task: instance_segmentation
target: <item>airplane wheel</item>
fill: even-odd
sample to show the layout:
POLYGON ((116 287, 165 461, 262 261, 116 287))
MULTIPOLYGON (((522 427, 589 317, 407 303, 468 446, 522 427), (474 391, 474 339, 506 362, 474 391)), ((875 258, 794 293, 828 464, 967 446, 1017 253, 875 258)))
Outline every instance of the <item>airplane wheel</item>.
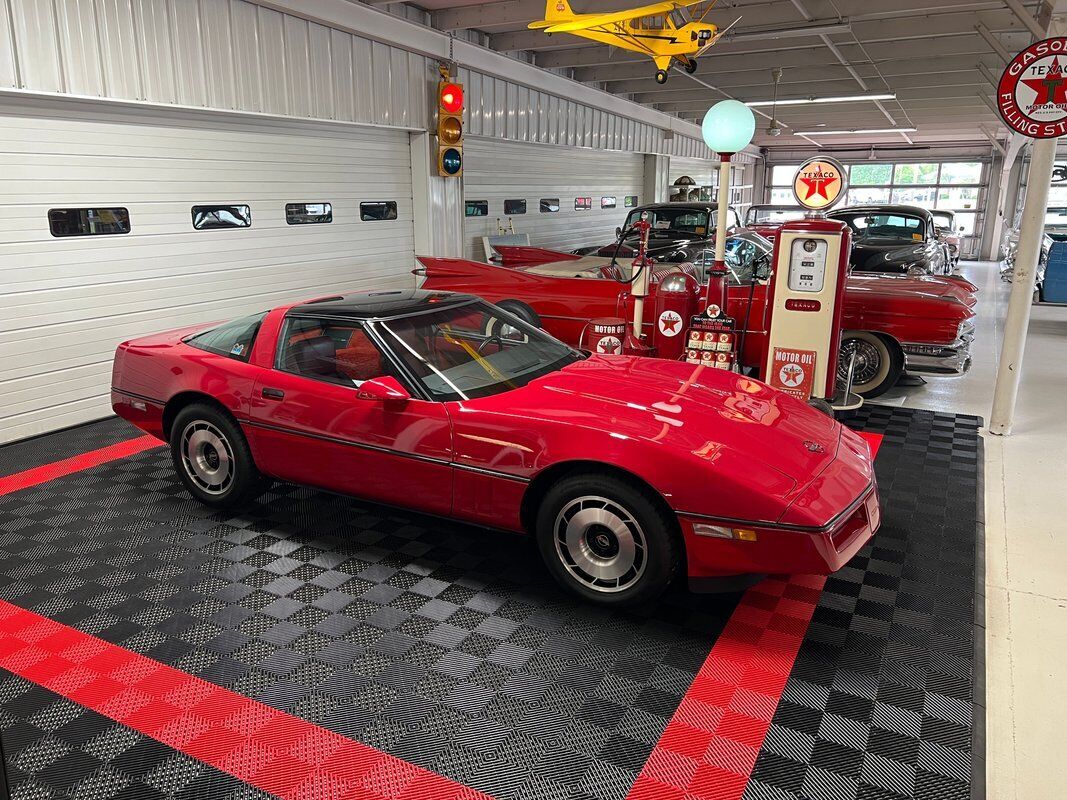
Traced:
POLYGON ((697 68, 697 63, 695 59, 690 59, 683 63, 683 67, 685 71, 689 74, 694 74, 697 68))
POLYGON ((656 78, 656 82, 662 85, 666 83, 668 79, 668 74, 666 70, 657 70, 655 78, 656 78))

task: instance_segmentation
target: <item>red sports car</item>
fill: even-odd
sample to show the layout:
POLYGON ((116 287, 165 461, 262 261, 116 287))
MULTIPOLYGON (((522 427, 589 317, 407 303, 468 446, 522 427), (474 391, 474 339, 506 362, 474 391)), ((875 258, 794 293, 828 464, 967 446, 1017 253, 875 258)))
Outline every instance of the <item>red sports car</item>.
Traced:
POLYGON ((869 449, 861 437, 805 404, 749 378, 675 362, 618 356, 588 356, 477 297, 452 293, 405 291, 329 297, 267 311, 224 324, 181 329, 125 342, 114 356, 112 403, 117 414, 170 444, 177 475, 195 498, 212 506, 228 507, 251 501, 276 478, 499 529, 533 533, 547 566, 562 586, 605 605, 639 602, 659 594, 679 569, 695 580, 754 573, 830 573, 845 564, 879 527, 880 511, 869 449))
MULTIPOLYGON (((904 370, 943 375, 962 375, 969 367, 977 287, 961 278, 851 273, 848 279, 838 371, 845 371, 854 351, 856 355, 853 390, 866 397, 875 397, 892 388, 904 370)), ((577 255, 530 247, 499 246, 504 263, 498 265, 460 259, 420 257, 426 279, 423 288, 468 292, 496 303, 567 342, 577 345, 589 320, 604 317, 632 318, 632 298, 626 294, 626 286, 614 280, 609 258, 598 255, 577 255)), ((731 268, 728 313, 748 328, 742 362, 749 365, 763 364, 767 340, 766 281, 772 262, 772 245, 763 237, 742 229, 728 238, 727 263, 731 268)), ((645 326, 651 331, 658 277, 680 268, 670 262, 659 265, 653 275, 650 299, 645 306, 645 326)), ((705 260, 699 252, 685 251, 697 271, 710 264, 711 250, 705 260)))

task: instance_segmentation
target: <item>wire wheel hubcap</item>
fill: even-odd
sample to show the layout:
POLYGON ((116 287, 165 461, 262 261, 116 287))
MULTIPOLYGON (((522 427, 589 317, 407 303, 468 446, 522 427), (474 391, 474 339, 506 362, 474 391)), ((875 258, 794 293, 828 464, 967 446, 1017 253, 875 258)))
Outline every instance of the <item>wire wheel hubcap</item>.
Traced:
POLYGON ((225 492, 232 483, 234 471, 234 457, 229 443, 221 431, 211 424, 202 420, 198 420, 187 424, 182 433, 181 450, 183 465, 189 478, 204 492, 214 495, 219 495, 225 492))
POLYGON ((841 383, 847 380, 849 363, 855 353, 855 369, 853 375, 853 386, 864 386, 877 378, 882 368, 882 355, 878 348, 872 343, 863 339, 852 338, 843 342, 838 361, 838 378, 841 383))
POLYGON ((616 502, 600 496, 582 496, 567 503, 557 516, 554 528, 554 543, 558 557, 572 577, 586 587, 602 593, 615 593, 633 586, 643 575, 647 559, 646 541, 642 528, 628 511, 616 502))

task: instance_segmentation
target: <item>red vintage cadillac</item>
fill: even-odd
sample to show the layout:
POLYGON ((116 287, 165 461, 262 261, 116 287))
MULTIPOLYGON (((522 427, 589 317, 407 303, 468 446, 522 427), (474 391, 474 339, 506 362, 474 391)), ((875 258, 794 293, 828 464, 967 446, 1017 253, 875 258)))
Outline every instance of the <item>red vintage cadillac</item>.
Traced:
POLYGON ((863 438, 802 402, 741 375, 666 360, 585 354, 470 294, 406 290, 330 297, 287 305, 222 324, 194 326, 124 342, 114 355, 112 403, 117 414, 170 444, 175 471, 194 498, 221 509, 250 503, 275 480, 294 482, 534 537, 549 570, 564 587, 594 602, 611 605, 644 602, 661 592, 678 573, 695 582, 753 573, 829 573, 841 568, 879 527, 880 512, 870 450, 863 438))
MULTIPOLYGON (((839 369, 843 371, 855 352, 854 390, 867 398, 877 397, 892 387, 905 370, 942 375, 962 375, 970 366, 969 348, 973 337, 977 287, 959 277, 853 274, 848 277, 839 369)), ((502 264, 492 264, 462 259, 420 257, 425 288, 468 292, 488 299, 571 344, 578 345, 589 320, 604 317, 632 318, 632 300, 607 256, 570 254, 540 248, 499 246, 502 264)), ((731 271, 727 313, 747 328, 742 361, 749 366, 763 364, 767 339, 767 283, 772 257, 772 246, 766 238, 743 229, 727 239, 727 261, 731 271)), ((667 262, 654 274, 650 300, 646 305, 645 327, 651 332, 658 278, 680 268, 667 262)), ((688 257, 700 262, 700 254, 688 257)))

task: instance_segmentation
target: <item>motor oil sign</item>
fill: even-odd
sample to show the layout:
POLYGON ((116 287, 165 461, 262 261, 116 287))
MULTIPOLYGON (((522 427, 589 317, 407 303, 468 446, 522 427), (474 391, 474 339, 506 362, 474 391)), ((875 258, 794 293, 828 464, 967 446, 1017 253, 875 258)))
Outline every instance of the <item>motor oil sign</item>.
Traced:
POLYGON ((1055 37, 1034 43, 1015 56, 1005 69, 997 88, 997 107, 1006 124, 1014 130, 1029 138, 1038 139, 1054 138, 1067 134, 1067 37, 1055 37))
POLYGON ((768 383, 773 387, 805 401, 811 398, 814 382, 817 353, 813 351, 779 347, 775 346, 768 383))

